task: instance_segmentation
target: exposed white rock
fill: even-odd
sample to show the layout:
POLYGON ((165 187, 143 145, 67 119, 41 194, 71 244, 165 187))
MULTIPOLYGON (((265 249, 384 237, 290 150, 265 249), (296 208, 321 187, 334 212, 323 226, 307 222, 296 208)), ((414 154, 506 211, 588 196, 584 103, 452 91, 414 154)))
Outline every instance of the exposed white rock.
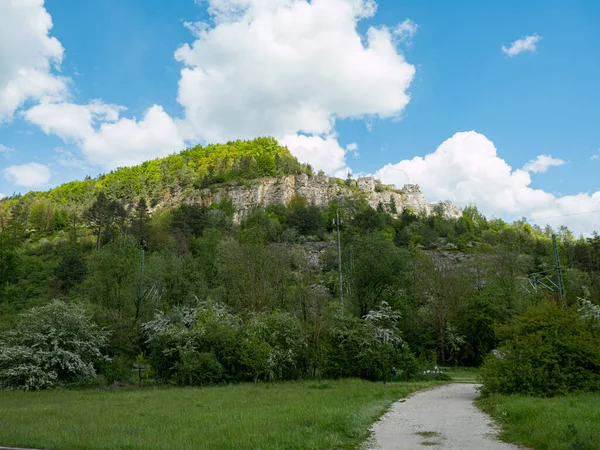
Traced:
MULTIPOLYGON (((287 204, 296 196, 303 196, 309 203, 324 207, 339 198, 363 195, 370 205, 376 209, 380 203, 385 210, 392 213, 394 203, 398 214, 405 209, 409 209, 417 213, 432 214, 436 205, 427 203, 418 185, 405 185, 400 191, 392 185, 384 185, 378 180, 371 177, 363 177, 356 180, 346 180, 322 175, 310 176, 302 174, 295 176, 287 176, 276 178, 264 178, 250 182, 217 186, 197 191, 191 196, 187 198, 187 202, 209 205, 229 197, 237 211, 234 216, 234 222, 238 223, 254 209, 259 206, 273 204, 287 204)), ((452 218, 459 218, 463 212, 447 200, 439 204, 445 217, 452 218)))

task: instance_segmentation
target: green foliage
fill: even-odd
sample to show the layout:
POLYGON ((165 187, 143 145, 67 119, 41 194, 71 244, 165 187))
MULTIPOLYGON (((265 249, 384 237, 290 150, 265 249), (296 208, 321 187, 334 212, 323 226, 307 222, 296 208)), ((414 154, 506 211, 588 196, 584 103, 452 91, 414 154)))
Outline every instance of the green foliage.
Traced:
POLYGON ((214 306, 211 302, 206 302, 195 308, 176 308, 167 316, 159 313, 153 321, 146 323, 143 327, 150 350, 149 360, 158 377, 164 381, 184 385, 198 385, 217 382, 237 376, 236 363, 236 339, 238 327, 235 318, 218 305, 214 306))
POLYGON ((407 253, 394 245, 391 241, 378 234, 355 237, 350 243, 345 245, 345 256, 343 260, 346 283, 345 290, 356 312, 362 317, 382 301, 393 304, 403 283, 403 277, 406 273, 407 253))
POLYGON ((173 380, 177 384, 183 386, 196 386, 221 381, 223 374, 223 368, 213 353, 201 352, 194 348, 190 342, 186 342, 184 345, 177 348, 178 353, 177 358, 177 362, 175 363, 173 380))
POLYGON ((319 233, 321 230, 321 210, 316 206, 307 204, 305 199, 296 196, 290 203, 288 209, 287 222, 288 226, 297 230, 301 235, 313 235, 319 233))
POLYGON ((219 248, 217 259, 217 268, 218 276, 222 286, 224 302, 236 311, 257 312, 275 309, 282 306, 287 288, 286 279, 290 272, 291 255, 282 244, 274 244, 264 245, 259 239, 240 243, 232 239, 224 239, 219 248))
MULTIPOLYGON (((106 350, 115 357, 130 361, 141 352, 147 352, 153 365, 146 375, 163 382, 195 385, 235 381, 283 380, 323 376, 356 376, 385 381, 395 367, 399 378, 410 379, 436 364, 478 365, 499 342, 498 325, 513 323, 529 305, 555 299, 548 289, 526 292, 528 275, 533 272, 552 274, 554 264, 550 235, 557 232, 569 308, 578 309, 580 297, 593 306, 600 304, 600 236, 576 239, 566 228, 542 230, 523 219, 510 224, 498 219, 488 220, 473 206, 466 207, 460 219, 445 218, 442 205, 436 205, 432 215, 399 207, 384 191, 378 207, 372 208, 354 180, 336 181, 347 192, 324 207, 311 204, 299 195, 286 204, 257 205, 249 211, 238 211, 224 192, 236 193, 236 185, 253 186, 257 177, 311 173, 270 137, 188 149, 180 153, 91 179, 66 184, 47 192, 32 192, 0 201, 0 329, 12 328, 19 312, 46 304, 57 296, 85 304, 97 322, 112 331, 106 350), (337 227, 333 220, 340 214, 342 284, 338 278, 337 227), (193 320, 168 322, 174 317, 182 318, 188 309, 193 320), (341 295, 344 307, 329 305, 341 295), (166 329, 154 327, 167 320, 166 329), (221 200, 208 205, 208 198, 221 200)), ((102 367, 106 378, 119 379, 116 365, 102 367)))
POLYGON ((132 359, 122 355, 117 355, 111 359, 106 358, 100 363, 98 372, 103 376, 105 381, 108 385, 112 385, 116 383, 131 383, 133 374, 132 367, 132 359))
POLYGON ((14 282, 18 273, 19 261, 19 256, 18 251, 19 243, 13 234, 8 231, 4 232, 0 232, 0 287, 10 282, 14 282))
POLYGON ((139 227, 141 218, 144 222, 144 214, 140 214, 144 203, 153 207, 175 194, 185 197, 195 189, 206 188, 215 183, 238 182, 264 177, 304 174, 313 174, 309 165, 299 163, 286 148, 279 145, 275 139, 263 137, 248 141, 239 141, 190 148, 165 158, 149 161, 137 166, 120 169, 94 179, 70 182, 46 192, 34 192, 0 201, 3 211, 0 216, 3 223, 21 219, 26 226, 42 234, 66 228, 69 221, 74 223, 81 219, 85 210, 86 220, 93 224, 98 242, 118 217, 122 216, 121 205, 136 206, 137 236, 144 231, 139 227))
POLYGON ((78 248, 72 248, 65 252, 59 264, 55 270, 55 276, 60 288, 64 292, 68 292, 73 287, 84 280, 87 273, 87 264, 83 252, 78 248))
POLYGON ((290 314, 277 312, 268 315, 258 314, 248 318, 241 326, 239 319, 229 314, 221 305, 205 302, 194 308, 175 309, 169 316, 159 315, 152 321, 143 326, 150 343, 150 359, 154 368, 162 379, 181 385, 198 385, 229 380, 282 380, 299 378, 305 365, 302 359, 305 355, 306 344, 299 322, 290 314))
POLYGON ((531 308, 513 324, 500 327, 498 331, 502 344, 496 352, 487 356, 481 375, 484 394, 492 393, 509 394, 516 393, 540 396, 549 396, 577 391, 587 391, 600 390, 600 330, 593 326, 594 319, 582 318, 578 312, 569 312, 550 304, 543 307, 531 308))
MULTIPOLYGON (((252 361, 255 368, 267 368, 266 378, 270 380, 289 380, 299 378, 305 371, 307 364, 304 359, 307 345, 300 323, 297 319, 288 313, 277 311, 269 315, 261 314, 254 315, 246 323, 242 331, 242 340, 250 351, 250 356, 242 355, 243 360, 252 361), (266 355, 266 360, 260 360, 266 355)), ((255 379, 260 375, 260 371, 254 369, 255 379)))
MULTIPOLYGON (((324 376, 333 378, 348 377, 358 377, 370 380, 385 380, 390 378, 394 366, 406 359, 401 340, 396 325, 399 316, 386 303, 376 310, 370 312, 365 320, 349 315, 337 304, 332 304, 328 309, 325 342, 325 353, 322 371, 324 376)), ((408 363, 404 366, 408 369, 408 363)))
POLYGON ((96 249, 98 249, 102 241, 102 237, 108 237, 105 235, 112 231, 111 226, 119 219, 124 219, 125 215, 125 210, 121 203, 115 200, 109 200, 104 192, 100 191, 96 199, 89 209, 85 213, 85 217, 89 222, 91 226, 95 231, 96 239, 96 249))
POLYGON ((107 342, 107 332, 98 328, 79 306, 66 304, 58 299, 43 307, 34 308, 22 315, 22 319, 17 327, 5 333, 0 339, 0 387, 12 389, 33 390, 48 388, 60 383, 86 380, 95 377, 94 363, 101 357, 100 350, 107 342))

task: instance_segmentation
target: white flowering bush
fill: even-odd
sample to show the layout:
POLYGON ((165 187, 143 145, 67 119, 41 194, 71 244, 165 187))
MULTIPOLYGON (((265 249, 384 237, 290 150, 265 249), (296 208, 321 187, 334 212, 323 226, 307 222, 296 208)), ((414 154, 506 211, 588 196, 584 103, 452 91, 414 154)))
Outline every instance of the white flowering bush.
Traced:
POLYGON ((600 326, 600 306, 593 303, 589 299, 579 298, 579 306, 577 310, 580 314, 582 318, 592 320, 596 327, 600 326))
POLYGON ((0 388, 10 389, 33 390, 50 388, 59 383, 89 380, 97 375, 93 364, 101 358, 100 349, 107 344, 108 333, 93 323, 80 306, 67 304, 57 299, 45 306, 34 308, 23 314, 17 326, 0 337, 0 388))
POLYGON ((397 325, 398 321, 401 317, 401 315, 398 311, 394 311, 388 303, 383 300, 379 306, 368 312, 365 318, 365 322, 372 325, 373 334, 378 340, 384 344, 389 344, 394 346, 398 346, 402 345, 403 341, 398 330, 397 325))

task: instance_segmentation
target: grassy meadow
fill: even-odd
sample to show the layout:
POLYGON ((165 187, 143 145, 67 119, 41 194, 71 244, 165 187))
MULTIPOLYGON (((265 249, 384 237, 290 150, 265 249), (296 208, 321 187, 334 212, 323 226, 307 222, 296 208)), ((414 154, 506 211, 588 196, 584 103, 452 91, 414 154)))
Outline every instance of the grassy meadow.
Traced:
POLYGON ((35 392, 0 391, 0 445, 66 450, 71 449, 248 449, 352 449, 369 436, 369 427, 394 401, 422 388, 435 385, 441 382, 377 383, 351 379, 318 383, 310 381, 263 384, 244 384, 199 388, 170 388, 58 390, 35 392))
POLYGON ((537 450, 600 450, 600 393, 587 393, 548 398, 538 398, 522 396, 510 396, 492 395, 477 401, 483 410, 492 415, 502 427, 501 438, 507 442, 518 443, 537 450))

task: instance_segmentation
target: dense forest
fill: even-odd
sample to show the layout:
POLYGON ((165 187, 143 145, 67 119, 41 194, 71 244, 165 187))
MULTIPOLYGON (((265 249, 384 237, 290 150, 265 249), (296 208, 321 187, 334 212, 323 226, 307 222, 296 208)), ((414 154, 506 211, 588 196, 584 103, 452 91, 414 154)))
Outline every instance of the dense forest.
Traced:
POLYGON ((235 225, 231 200, 207 206, 177 202, 191 191, 230 182, 246 182, 262 177, 313 172, 270 137, 185 150, 181 153, 82 181, 68 183, 47 192, 34 192, 0 201, 0 332, 0 386, 35 388, 91 378, 98 372, 107 384, 130 379, 132 363, 145 364, 157 382, 191 385, 235 381, 280 380, 313 377, 358 377, 385 381, 393 374, 406 380, 435 365, 481 365, 501 343, 503 332, 543 309, 549 314, 598 314, 600 302, 600 235, 576 238, 568 229, 532 226, 524 220, 511 223, 484 217, 475 206, 466 207, 459 219, 448 219, 440 211, 428 216, 417 211, 370 207, 361 196, 341 198, 322 209, 297 196, 289 204, 263 205, 235 225), (86 351, 79 368, 46 360, 26 349, 40 333, 51 335, 65 323, 71 323, 71 337, 58 333, 58 341, 78 342, 77 329, 97 344, 97 351, 86 351), (551 235, 557 237, 565 294, 560 296, 551 235), (341 278, 337 249, 338 236, 341 250, 341 278), (43 365, 44 378, 33 367, 43 365))

